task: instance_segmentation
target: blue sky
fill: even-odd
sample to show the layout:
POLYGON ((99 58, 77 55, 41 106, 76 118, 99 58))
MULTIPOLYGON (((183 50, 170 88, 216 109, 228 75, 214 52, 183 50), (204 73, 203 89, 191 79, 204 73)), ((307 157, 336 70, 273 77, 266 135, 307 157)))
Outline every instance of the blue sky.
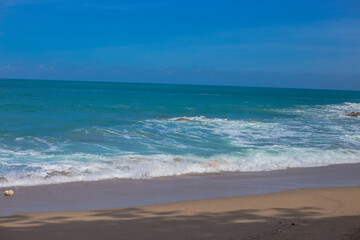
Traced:
POLYGON ((360 2, 356 0, 309 0, 237 1, 186 1, 143 1, 135 0, 131 1, 47 0, 0 0, 0 78, 16 78, 39 79, 114 81, 198 84, 315 88, 340 89, 360 89, 360 2))

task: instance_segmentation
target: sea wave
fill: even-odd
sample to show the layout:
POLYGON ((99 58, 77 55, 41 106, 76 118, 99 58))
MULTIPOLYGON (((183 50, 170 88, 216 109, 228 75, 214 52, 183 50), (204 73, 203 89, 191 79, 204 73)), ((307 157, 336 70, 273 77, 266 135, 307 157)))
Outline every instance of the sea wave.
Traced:
POLYGON ((359 120, 360 118, 349 117, 346 113, 353 112, 360 112, 360 103, 349 102, 345 102, 340 104, 316 105, 311 106, 307 105, 301 105, 289 108, 281 109, 277 111, 295 115, 303 117, 310 117, 314 118, 325 119, 324 120, 337 118, 342 119, 348 119, 359 120))
MULTIPOLYGON (((135 154, 116 156, 108 156, 89 154, 58 155, 54 156, 45 155, 46 158, 52 157, 52 161, 17 163, 27 170, 26 171, 12 170, 7 171, 2 174, 0 180, 0 187, 17 186, 24 186, 46 184, 51 184, 81 181, 94 181, 110 179, 145 179, 158 177, 200 173, 237 172, 246 172, 280 170, 289 168, 310 167, 325 166, 334 164, 351 163, 360 163, 360 150, 348 149, 332 149, 322 150, 315 148, 288 148, 285 146, 274 146, 261 149, 249 149, 245 151, 228 154, 218 154, 206 157, 191 154, 181 155, 162 154, 148 155, 141 155, 135 154)), ((0 164, 4 166, 8 163, 3 160, 0 164)))
POLYGON ((345 112, 360 111, 360 103, 345 102, 341 104, 319 105, 266 109, 275 112, 274 117, 255 119, 233 119, 221 117, 195 116, 185 116, 139 119, 128 120, 122 124, 98 125, 78 126, 58 134, 37 136, 13 134, 3 135, 0 139, 0 187, 63 183, 79 181, 93 181, 117 178, 122 179, 142 179, 200 173, 268 171, 300 167, 311 167, 360 162, 360 117, 348 117, 345 112))

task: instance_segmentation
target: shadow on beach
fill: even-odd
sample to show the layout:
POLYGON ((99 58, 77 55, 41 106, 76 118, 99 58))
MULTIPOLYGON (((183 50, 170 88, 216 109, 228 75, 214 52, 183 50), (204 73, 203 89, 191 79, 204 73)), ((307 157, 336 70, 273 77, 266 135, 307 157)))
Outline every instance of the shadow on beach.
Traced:
POLYGON ((189 214, 183 211, 150 210, 146 208, 139 208, 116 209, 76 212, 43 213, 32 215, 18 215, 0 218, 0 239, 310 239, 360 239, 360 216, 351 216, 320 218, 320 208, 304 207, 295 209, 279 208, 260 210, 251 209, 214 213, 201 212, 189 214))

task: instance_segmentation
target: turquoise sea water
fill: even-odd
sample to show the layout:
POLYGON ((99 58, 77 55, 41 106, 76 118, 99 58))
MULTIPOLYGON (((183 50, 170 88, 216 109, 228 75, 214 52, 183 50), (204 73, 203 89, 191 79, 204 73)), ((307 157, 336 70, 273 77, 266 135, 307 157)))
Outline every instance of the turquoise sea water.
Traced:
POLYGON ((86 181, 117 178, 147 178, 195 173, 234 171, 265 171, 295 167, 309 167, 343 163, 353 163, 360 162, 360 117, 346 117, 346 111, 360 111, 360 92, 352 91, 342 91, 233 87, 89 82, 10 80, 0 80, 0 186, 31 185, 78 181, 86 181), (178 118, 185 118, 190 121, 179 121, 178 118))

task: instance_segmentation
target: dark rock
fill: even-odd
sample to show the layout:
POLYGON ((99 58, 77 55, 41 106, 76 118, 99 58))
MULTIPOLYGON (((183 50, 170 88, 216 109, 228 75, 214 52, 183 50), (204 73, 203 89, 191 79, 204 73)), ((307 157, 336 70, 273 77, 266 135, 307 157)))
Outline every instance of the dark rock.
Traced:
POLYGON ((159 117, 161 119, 165 118, 169 118, 170 117, 164 115, 159 117))
POLYGON ((71 173, 66 171, 52 171, 54 172, 47 173, 47 176, 46 174, 45 178, 49 178, 55 176, 67 176, 71 175, 71 173))
POLYGON ((190 119, 186 118, 177 118, 176 121, 190 121, 190 119))
POLYGON ((350 112, 346 113, 347 116, 356 117, 360 116, 360 112, 350 112))

